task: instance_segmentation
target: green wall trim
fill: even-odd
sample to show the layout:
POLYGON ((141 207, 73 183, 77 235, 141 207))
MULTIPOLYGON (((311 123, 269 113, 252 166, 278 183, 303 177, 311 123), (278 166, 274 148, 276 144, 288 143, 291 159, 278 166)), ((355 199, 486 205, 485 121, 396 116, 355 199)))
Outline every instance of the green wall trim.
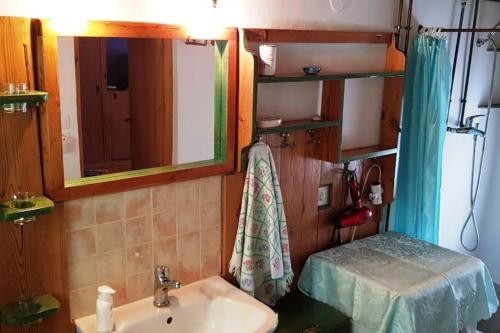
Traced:
POLYGON ((214 159, 218 161, 225 161, 227 158, 227 119, 228 97, 228 70, 229 50, 227 41, 216 41, 215 44, 215 74, 215 103, 214 107, 215 113, 214 117, 215 121, 214 136, 214 159))
POLYGON ((257 76, 257 83, 266 83, 289 82, 317 81, 336 80, 352 79, 361 78, 372 78, 399 77, 404 77, 405 71, 376 71, 374 72, 334 73, 329 73, 314 75, 306 75, 302 74, 288 75, 266 76, 257 76))
POLYGON ((176 171, 191 169, 201 167, 211 166, 223 164, 223 161, 218 161, 214 159, 214 160, 199 161, 190 163, 181 164, 173 166, 166 166, 144 169, 102 175, 94 176, 71 180, 65 180, 65 186, 67 188, 95 184, 140 177, 161 174, 176 171))

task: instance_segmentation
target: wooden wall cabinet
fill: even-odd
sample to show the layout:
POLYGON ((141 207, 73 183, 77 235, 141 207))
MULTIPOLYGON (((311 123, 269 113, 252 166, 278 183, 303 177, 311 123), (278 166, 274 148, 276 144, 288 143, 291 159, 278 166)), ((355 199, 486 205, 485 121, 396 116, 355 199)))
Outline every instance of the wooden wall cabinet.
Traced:
MULTIPOLYGON (((259 136, 270 145, 279 174, 289 234, 293 270, 298 278, 303 265, 310 254, 331 247, 334 220, 344 206, 345 181, 343 177, 343 163, 349 162, 357 169, 359 181, 364 181, 368 168, 375 163, 381 166, 384 191, 384 205, 393 201, 405 64, 405 56, 396 49, 391 33, 314 31, 268 30, 239 30, 240 47, 239 58, 238 127, 236 160, 238 173, 224 177, 222 266, 224 277, 231 280, 233 275, 227 270, 233 249, 244 182, 248 149, 259 136), (385 67, 384 71, 353 73, 322 73, 318 76, 288 75, 278 74, 272 78, 258 75, 259 59, 248 48, 249 42, 282 43, 374 43, 387 45, 385 67), (321 121, 300 120, 285 122, 281 127, 269 129, 258 129, 256 124, 258 86, 275 82, 323 81, 323 92, 321 102, 321 121), (384 81, 383 101, 380 123, 372 125, 380 127, 380 139, 377 145, 347 150, 342 150, 343 106, 344 87, 347 79, 381 77, 384 81), (317 205, 318 186, 330 185, 332 200, 330 207, 319 209, 317 205), (280 140, 279 133, 290 132, 290 142, 297 143, 285 149, 279 148, 280 140), (307 135, 307 129, 313 129, 319 143, 311 144, 307 135)), ((383 218, 382 206, 372 206, 365 191, 363 198, 374 212, 373 222, 361 225, 355 238, 370 236, 378 231, 378 222, 383 218)), ((367 180, 367 184, 377 181, 378 173, 372 171, 367 180)), ((349 238, 351 230, 343 229, 343 238, 349 238)))
MULTIPOLYGON (((315 31, 265 30, 244 29, 239 32, 240 43, 239 68, 239 101, 237 154, 238 171, 244 170, 247 149, 260 135, 298 131, 317 130, 321 142, 316 149, 314 157, 320 160, 336 163, 342 163, 379 157, 388 156, 390 161, 397 154, 398 148, 405 67, 405 57, 395 46, 394 40, 391 33, 315 31), (248 49, 248 42, 285 43, 379 43, 387 44, 385 71, 374 71, 335 73, 321 73, 317 75, 298 75, 278 74, 274 76, 262 76, 258 75, 259 58, 248 49), (259 129, 256 125, 258 86, 268 83, 303 82, 307 81, 322 81, 321 121, 301 120, 285 121, 280 127, 268 129, 259 129), (345 83, 348 79, 382 77, 384 81, 383 101, 380 123, 373 126, 380 126, 380 139, 377 145, 347 149, 343 149, 342 138, 344 110, 343 106, 345 83)), ((390 166, 391 172, 383 177, 389 179, 394 179, 394 168, 390 166)), ((394 199, 386 194, 384 202, 389 203, 394 199)))

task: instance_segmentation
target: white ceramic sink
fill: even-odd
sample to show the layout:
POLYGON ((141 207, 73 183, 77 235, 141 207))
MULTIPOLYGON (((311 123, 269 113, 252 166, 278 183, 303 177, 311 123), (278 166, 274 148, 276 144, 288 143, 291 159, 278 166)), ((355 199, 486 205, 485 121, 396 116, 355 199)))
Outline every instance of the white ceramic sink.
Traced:
MULTIPOLYGON (((246 333, 273 333, 277 325, 277 315, 268 307, 232 285, 219 276, 214 276, 185 286, 179 289, 169 291, 170 305, 163 308, 154 308, 152 297, 140 300, 114 309, 115 333, 246 333)), ((76 327, 78 333, 96 333, 96 321, 95 314, 75 320, 76 327)))

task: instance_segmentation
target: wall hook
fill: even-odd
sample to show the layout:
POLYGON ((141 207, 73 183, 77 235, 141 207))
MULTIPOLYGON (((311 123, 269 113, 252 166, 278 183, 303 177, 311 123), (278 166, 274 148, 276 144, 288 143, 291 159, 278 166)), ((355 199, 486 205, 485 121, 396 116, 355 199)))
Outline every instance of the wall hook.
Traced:
POLYGON ((319 140, 321 139, 315 138, 315 130, 313 129, 309 129, 306 131, 309 137, 309 140, 305 143, 310 144, 318 144, 322 141, 319 140))
POLYGON ((288 141, 290 136, 290 133, 288 132, 282 132, 281 135, 281 148, 288 148, 290 145, 288 141))

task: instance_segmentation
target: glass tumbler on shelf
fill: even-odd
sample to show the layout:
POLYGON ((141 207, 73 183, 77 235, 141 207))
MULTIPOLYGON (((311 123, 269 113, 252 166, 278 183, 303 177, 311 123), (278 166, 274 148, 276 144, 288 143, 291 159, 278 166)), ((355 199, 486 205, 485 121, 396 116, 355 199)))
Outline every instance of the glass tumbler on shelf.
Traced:
MULTIPOLYGON (((15 94, 16 89, 16 85, 13 83, 6 83, 3 88, 3 94, 10 95, 15 94)), ((11 113, 15 112, 15 108, 17 106, 14 104, 6 104, 4 105, 3 106, 3 111, 6 113, 11 113)))
MULTIPOLYGON (((28 88, 28 84, 26 83, 17 83, 16 82, 15 87, 16 94, 24 94, 28 93, 29 89, 28 88)), ((26 113, 27 111, 27 103, 16 103, 15 106, 15 111, 17 112, 26 113)))
POLYGON ((15 90, 16 94, 24 94, 28 93, 29 89, 28 88, 28 84, 26 83, 19 83, 15 84, 15 90))

